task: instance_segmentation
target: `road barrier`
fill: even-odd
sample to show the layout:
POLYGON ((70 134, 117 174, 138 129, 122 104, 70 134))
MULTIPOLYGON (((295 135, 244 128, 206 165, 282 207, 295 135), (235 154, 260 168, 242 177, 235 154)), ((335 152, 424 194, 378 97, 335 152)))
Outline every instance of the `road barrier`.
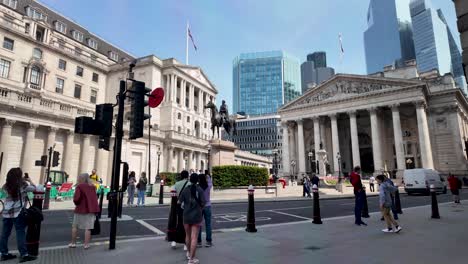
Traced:
POLYGON ((249 232, 257 232, 257 230, 255 224, 255 216, 254 197, 254 193, 255 189, 254 189, 253 185, 250 185, 248 189, 248 207, 247 220, 247 224, 246 231, 249 232))
POLYGON ((160 183, 159 198, 159 202, 158 202, 160 205, 163 204, 163 200, 164 188, 164 180, 161 180, 160 183))
POLYGON ((322 224, 320 209, 319 200, 319 195, 318 186, 314 184, 312 188, 313 194, 313 219, 312 223, 317 224, 322 224))
POLYGON ((437 199, 437 194, 435 188, 436 187, 432 184, 430 185, 431 199, 432 197, 431 209, 432 213, 431 218, 436 219, 440 219, 438 204, 437 199))

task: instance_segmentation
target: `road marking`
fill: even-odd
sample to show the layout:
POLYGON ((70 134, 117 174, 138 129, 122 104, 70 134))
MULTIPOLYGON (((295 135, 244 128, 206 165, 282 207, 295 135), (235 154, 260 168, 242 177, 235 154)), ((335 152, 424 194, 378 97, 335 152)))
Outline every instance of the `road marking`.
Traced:
MULTIPOLYGON (((118 223, 119 222, 124 221, 130 221, 134 219, 131 216, 127 215, 122 215, 122 217, 121 218, 117 218, 118 223)), ((111 218, 107 217, 107 214, 106 216, 102 216, 100 220, 102 222, 110 222, 111 220, 111 218)))
POLYGON ((339 205, 341 206, 354 205, 355 205, 354 201, 353 203, 345 203, 339 205))
POLYGON ((310 218, 305 217, 292 214, 282 212, 275 210, 270 210, 270 212, 271 212, 283 215, 290 216, 296 218, 307 220, 313 220, 310 218))
POLYGON ((138 220, 147 221, 153 221, 164 220, 168 220, 168 218, 149 218, 145 219, 140 219, 138 220))
POLYGON ((165 235, 165 233, 160 230, 152 225, 151 225, 148 223, 142 220, 136 220, 136 222, 140 223, 142 225, 153 232, 159 235, 165 235))

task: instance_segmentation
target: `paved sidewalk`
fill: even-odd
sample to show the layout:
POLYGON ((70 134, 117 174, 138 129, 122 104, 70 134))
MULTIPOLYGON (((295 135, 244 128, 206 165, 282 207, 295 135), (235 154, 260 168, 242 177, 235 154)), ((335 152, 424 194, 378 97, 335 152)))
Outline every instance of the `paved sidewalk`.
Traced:
MULTIPOLYGON (((214 234, 214 247, 198 249, 197 256, 201 263, 225 264, 268 263, 280 264, 287 263, 377 263, 413 263, 436 264, 444 263, 457 264, 466 263, 468 256, 466 248, 466 240, 468 236, 466 225, 468 217, 468 201, 462 201, 462 205, 444 204, 439 205, 441 220, 430 219, 431 212, 429 206, 405 209, 400 223, 404 229, 398 234, 388 234, 381 232, 385 225, 379 219, 381 214, 373 213, 368 221, 369 227, 356 227, 352 216, 339 217, 332 219, 323 219, 324 225, 315 225, 307 221, 299 223, 258 227, 258 233, 247 233, 243 230, 229 231, 214 234)), ((187 263, 182 249, 172 250, 162 237, 117 242, 117 250, 109 251, 106 245, 94 245, 90 250, 85 250, 81 247, 74 249, 49 249, 41 251, 40 259, 34 263, 50 264, 55 263, 113 263, 113 264, 138 262, 151 263, 187 263)))

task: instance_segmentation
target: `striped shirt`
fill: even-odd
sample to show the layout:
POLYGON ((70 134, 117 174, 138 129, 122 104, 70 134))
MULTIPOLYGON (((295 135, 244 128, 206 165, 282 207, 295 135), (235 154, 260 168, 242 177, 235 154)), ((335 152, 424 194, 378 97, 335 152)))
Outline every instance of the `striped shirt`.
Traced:
POLYGON ((21 188, 21 197, 23 201, 21 203, 21 201, 19 197, 15 200, 13 199, 5 189, 4 190, 7 195, 5 199, 4 205, 4 209, 2 213, 3 218, 14 218, 18 217, 18 216, 21 211, 23 205, 23 208, 26 204, 27 200, 27 194, 28 192, 32 192, 36 190, 36 186, 27 184, 21 188))

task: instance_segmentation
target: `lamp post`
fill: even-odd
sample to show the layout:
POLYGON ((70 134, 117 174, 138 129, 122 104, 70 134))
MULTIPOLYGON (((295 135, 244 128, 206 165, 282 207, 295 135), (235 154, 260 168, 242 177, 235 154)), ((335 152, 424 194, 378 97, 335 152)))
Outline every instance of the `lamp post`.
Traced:
POLYGON ((160 148, 158 148, 157 155, 158 155, 158 159, 157 172, 156 179, 160 180, 159 200, 158 202, 159 204, 163 204, 163 200, 164 186, 165 183, 164 180, 160 179, 159 171, 160 161, 160 157, 161 153, 160 148))
POLYGON ((292 173, 292 182, 294 182, 295 178, 295 169, 296 161, 294 160, 291 161, 292 173))
POLYGON ((158 158, 157 173, 156 177, 158 181, 159 179, 160 181, 160 174, 159 176, 160 166, 160 155, 162 154, 160 148, 158 148, 157 154, 158 158))
POLYGON ((338 152, 336 157, 339 165, 338 183, 341 183, 342 179, 341 174, 341 156, 339 152, 338 152))
POLYGON ((312 170, 313 153, 312 151, 309 151, 308 155, 310 164, 311 175, 311 177, 313 172, 314 174, 313 168, 312 170))
POLYGON ((211 157, 211 145, 208 145, 208 156, 207 165, 208 175, 212 176, 211 175, 210 167, 211 163, 210 161, 211 157))
POLYGON ((273 172, 274 176, 273 178, 275 183, 277 182, 278 176, 278 162, 277 158, 278 156, 278 152, 277 148, 276 148, 272 151, 274 155, 273 164, 273 172))

